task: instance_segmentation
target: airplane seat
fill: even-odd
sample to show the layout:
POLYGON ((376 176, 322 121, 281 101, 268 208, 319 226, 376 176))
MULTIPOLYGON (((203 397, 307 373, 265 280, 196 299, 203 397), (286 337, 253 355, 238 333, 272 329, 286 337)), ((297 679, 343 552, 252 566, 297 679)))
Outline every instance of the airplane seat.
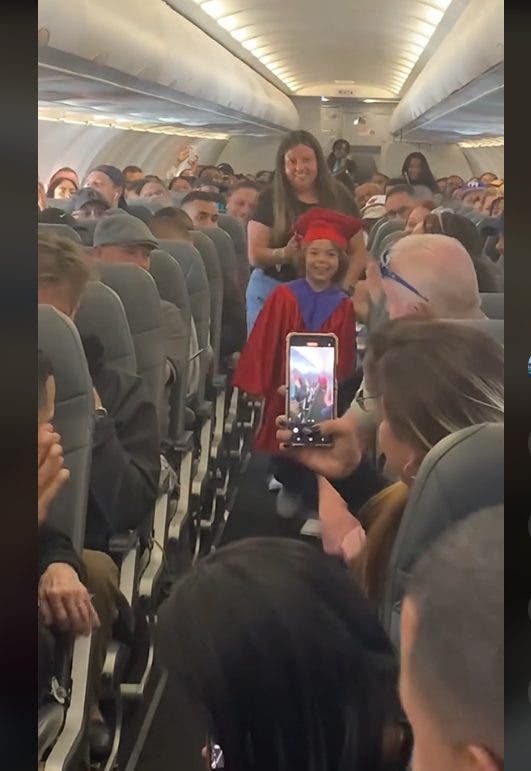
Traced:
POLYGON ((56 234, 62 237, 67 238, 77 243, 82 243, 81 237, 70 225, 50 223, 38 223, 38 233, 41 234, 50 234, 48 233, 56 234))
POLYGON ((496 245, 498 241, 498 235, 488 235, 485 241, 483 248, 483 255, 488 258, 495 263, 499 260, 500 255, 496 248, 496 245))
POLYGON ((393 233, 402 232, 404 230, 402 222, 396 219, 392 219, 383 223, 379 226, 370 250, 371 255, 379 260, 383 254, 383 243, 386 237, 393 233))
POLYGON ((180 208, 182 202, 184 198, 188 193, 185 191, 169 191, 173 204, 174 208, 180 208))
POLYGON ((463 429, 441 440, 424 458, 411 491, 392 550, 380 612, 383 623, 395 646, 399 646, 401 604, 406 584, 415 562, 437 537, 450 526, 482 508, 502 504, 504 499, 504 425, 484 423, 463 429))
POLYGON ((481 309, 486 314, 489 319, 504 320, 504 292, 497 293, 493 292, 491 293, 481 293, 481 309))
POLYGON ((74 198, 66 199, 62 199, 48 198, 47 200, 48 208, 56 208, 68 213, 72 213, 74 209, 74 198))
MULTIPOLYGON (((86 512, 90 478, 94 408, 92 384, 79 334, 71 320, 49 305, 38 305, 38 343, 40 348, 50 359, 54 370, 56 385, 56 396, 54 425, 61 436, 64 453, 64 465, 70 472, 70 478, 50 507, 47 521, 69 536, 76 551, 81 554, 84 544, 86 512)), ((68 695, 66 701, 49 704, 39 711, 39 760, 51 748, 48 762, 60 764, 71 758, 79 758, 83 743, 88 705, 87 684, 88 680, 91 642, 91 638, 79 637, 72 644, 62 638, 56 637, 58 668, 56 674, 56 691, 68 695)))
POLYGON ((127 201, 127 205, 129 209, 129 213, 143 221, 143 222, 149 226, 152 219, 152 213, 149 207, 144 204, 144 199, 135 199, 127 201))
POLYGON ((194 245, 201 257, 206 273, 210 290, 210 338, 212 350, 212 367, 211 374, 215 375, 219 374, 222 321, 222 317, 224 282, 224 276, 219 255, 214 241, 202 231, 191 231, 194 245))
POLYGON ((248 259, 246 230, 240 220, 227 214, 220 214, 218 221, 220 227, 231 237, 234 247, 237 263, 239 279, 239 283, 244 293, 250 276, 250 267, 248 259))
POLYGON ((118 294, 105 284, 99 281, 92 281, 87 284, 84 292, 74 322, 81 336, 86 337, 93 335, 99 338, 105 348, 105 360, 109 366, 133 375, 137 375, 137 366, 135 350, 124 307, 118 294))
POLYGON ((381 227, 386 223, 391 221, 390 215, 384 215, 375 222, 368 236, 366 247, 369 253, 371 253, 372 247, 381 227))
POLYGON ((204 401, 207 372, 211 364, 211 356, 210 352, 211 342, 210 334, 211 324, 210 318, 211 310, 211 291, 204 263, 199 252, 193 245, 183 242, 163 239, 159 239, 160 249, 166 252, 177 261, 184 276, 189 297, 191 313, 195 324, 201 356, 201 373, 198 393, 193 402, 189 402, 186 406, 193 407, 204 401))
POLYGON ((403 238, 408 234, 403 230, 396 230, 390 233, 385 236, 381 242, 380 251, 380 256, 383 256, 396 242, 402 238, 403 238))
POLYGON ((504 320, 495 318, 487 318, 485 319, 449 319, 447 320, 453 323, 459 323, 479 329, 489 335, 502 346, 504 345, 504 320))
MULTIPOLYGON (((192 245, 184 242, 163 239, 159 239, 159 246, 176 260, 182 269, 189 295, 191 312, 196 328, 201 361, 200 380, 197 396, 191 401, 187 400, 187 408, 191 408, 193 412, 186 410, 185 429, 199 433, 199 458, 193 479, 190 493, 196 504, 202 501, 206 485, 209 480, 209 466, 212 437, 213 419, 213 404, 207 397, 207 378, 209 381, 212 368, 212 349, 216 342, 216 338, 212 343, 210 338, 211 325, 212 293, 216 288, 216 284, 209 282, 206 265, 199 251, 192 245)), ((175 540, 179 538, 180 526, 170 530, 170 537, 175 540)), ((186 467, 185 472, 186 482, 193 472, 186 467)), ((211 262, 208 267, 219 268, 215 262, 211 262)), ((186 507, 188 502, 185 495, 186 507)))
POLYGON ((94 219, 85 219, 81 220, 78 220, 76 225, 74 229, 79 233, 82 242, 84 246, 93 246, 93 241, 94 233, 98 220, 94 219))
POLYGON ((111 264, 99 263, 100 280, 116 292, 122 301, 134 344, 138 373, 143 380, 159 416, 159 422, 163 425, 164 414, 163 403, 166 358, 164 348, 164 336, 162 314, 158 292, 154 281, 148 272, 135 265, 129 264, 111 264))
POLYGON ((169 431, 169 438, 174 442, 178 441, 184 429, 184 423, 186 400, 188 387, 191 329, 191 317, 190 302, 185 280, 179 263, 166 252, 157 249, 152 251, 151 256, 150 272, 155 281, 161 300, 172 305, 175 310, 172 326, 174 333, 175 360, 179 366, 179 376, 172 389, 169 431))
POLYGON ((150 221, 153 214, 158 210, 168 205, 164 203, 160 203, 155 197, 140 197, 127 203, 134 211, 130 212, 136 214, 136 209, 143 209, 149 212, 150 217, 150 221))
POLYGON ((351 160, 356 164, 356 168, 355 179, 358 184, 369 181, 377 171, 377 168, 374 156, 363 153, 351 153, 350 156, 351 160))

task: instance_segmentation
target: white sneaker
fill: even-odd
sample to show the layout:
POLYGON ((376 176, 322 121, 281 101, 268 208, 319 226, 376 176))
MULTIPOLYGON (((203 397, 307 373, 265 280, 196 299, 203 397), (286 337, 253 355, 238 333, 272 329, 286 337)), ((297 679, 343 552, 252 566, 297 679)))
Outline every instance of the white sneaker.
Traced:
POLYGON ((278 515, 283 518, 290 519, 303 514, 303 501, 301 495, 293 495, 286 492, 283 487, 278 494, 276 504, 278 515))
POLYGON ((268 483, 268 490, 271 492, 277 492, 281 490, 283 486, 274 476, 271 476, 268 483))

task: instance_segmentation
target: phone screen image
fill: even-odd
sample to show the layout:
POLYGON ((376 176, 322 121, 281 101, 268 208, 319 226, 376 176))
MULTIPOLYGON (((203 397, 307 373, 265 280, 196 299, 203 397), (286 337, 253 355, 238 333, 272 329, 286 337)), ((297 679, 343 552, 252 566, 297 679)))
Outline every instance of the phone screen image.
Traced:
POLYGON ((297 335, 289 339, 288 354, 288 376, 287 411, 289 424, 292 430, 291 445, 300 445, 329 446, 331 442, 320 434, 316 424, 335 417, 336 409, 336 384, 335 380, 336 354, 335 337, 324 334, 321 339, 314 335, 305 340, 303 335, 297 335))

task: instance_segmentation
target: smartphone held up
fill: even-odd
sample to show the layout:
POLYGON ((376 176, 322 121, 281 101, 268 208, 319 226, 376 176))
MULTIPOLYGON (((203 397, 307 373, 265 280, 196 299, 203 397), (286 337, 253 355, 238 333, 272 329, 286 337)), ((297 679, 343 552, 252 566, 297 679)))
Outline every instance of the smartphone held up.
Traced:
POLYGON ((323 437, 317 425, 323 421, 337 417, 337 388, 336 373, 338 340, 335 334, 313 334, 291 333, 286 337, 287 353, 287 363, 286 414, 288 418, 288 424, 292 431, 291 447, 324 447, 331 446, 332 442, 328 437, 323 437))

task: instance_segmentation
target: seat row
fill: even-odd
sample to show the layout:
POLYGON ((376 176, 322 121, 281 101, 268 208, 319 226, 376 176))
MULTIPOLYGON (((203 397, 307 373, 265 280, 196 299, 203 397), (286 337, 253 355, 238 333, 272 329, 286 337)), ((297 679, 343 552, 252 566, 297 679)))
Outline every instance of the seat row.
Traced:
MULTIPOLYGON (((194 245, 164 240, 151 256, 149 273, 133 264, 99 264, 99 280, 89 282, 73 323, 50 306, 39 306, 39 346, 51 360, 57 379, 56 426, 62 437, 66 467, 71 471, 70 481, 50 511, 50 522, 69 535, 76 550, 83 550, 94 415, 93 388, 80 338, 96 335, 105 347, 107 365, 141 377, 158 414, 161 439, 161 472, 157 502, 142 531, 117 534, 109 542, 109 552, 120 568, 120 590, 127 606, 120 623, 130 630, 129 640, 112 638, 102 678, 106 697, 114 706, 114 745, 105 767, 111 768, 120 753, 124 708, 144 701, 156 678, 152 634, 161 595, 185 564, 222 535, 215 526, 227 520, 226 503, 253 430, 249 408, 230 384, 232 363, 219 357, 224 281, 235 281, 238 274, 234 246, 228 234, 222 228, 193 233, 194 245), (192 318, 198 338, 199 377, 191 394, 188 390, 189 353, 192 318), (168 331, 172 336, 178 373, 169 390, 165 387, 168 331), (163 307, 174 311, 164 317, 163 307)), ((62 689, 69 695, 63 707, 67 718, 58 738, 51 733, 44 719, 38 731, 44 738, 41 749, 44 755, 53 743, 45 768, 70 768, 81 752, 86 718, 86 692, 90 644, 76 639, 62 689)), ((40 232, 54 230, 76 241, 80 237, 67 226, 40 225, 40 232)))

